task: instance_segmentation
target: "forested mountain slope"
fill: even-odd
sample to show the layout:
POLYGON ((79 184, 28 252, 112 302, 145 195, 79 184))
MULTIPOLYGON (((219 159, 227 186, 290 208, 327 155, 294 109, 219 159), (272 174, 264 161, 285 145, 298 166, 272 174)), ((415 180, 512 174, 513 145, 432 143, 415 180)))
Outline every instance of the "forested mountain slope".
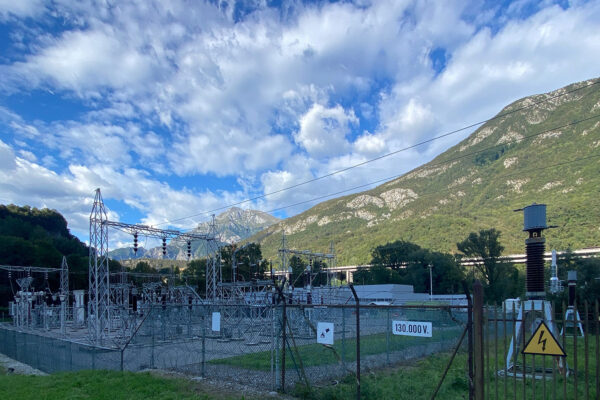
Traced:
POLYGON ((547 204, 548 223, 559 227, 547 232, 547 249, 581 248, 600 245, 600 81, 595 79, 574 84, 550 93, 531 96, 514 102, 464 140, 426 164, 396 179, 364 192, 326 201, 298 215, 280 222, 255 235, 255 240, 261 239, 263 255, 276 260, 283 229, 287 235, 288 247, 324 252, 334 242, 339 264, 366 263, 370 261, 370 252, 375 246, 398 240, 410 241, 429 249, 456 253, 456 244, 474 230, 496 228, 502 232, 501 241, 507 253, 524 253, 523 215, 512 211, 534 202, 547 204))

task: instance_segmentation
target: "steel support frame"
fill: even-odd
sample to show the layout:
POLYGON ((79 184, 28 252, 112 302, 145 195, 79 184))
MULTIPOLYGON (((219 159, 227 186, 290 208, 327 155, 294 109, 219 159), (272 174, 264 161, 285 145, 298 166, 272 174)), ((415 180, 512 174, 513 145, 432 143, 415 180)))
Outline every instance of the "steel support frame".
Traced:
POLYGON ((88 315, 88 330, 89 338, 92 343, 100 343, 107 338, 110 318, 110 292, 108 246, 108 227, 106 223, 108 220, 106 211, 101 194, 100 189, 96 189, 95 199, 90 216, 89 270, 88 315))
POLYGON ((213 215, 206 241, 207 250, 206 279, 206 299, 210 302, 215 302, 222 297, 223 294, 218 285, 221 276, 221 260, 219 252, 219 245, 216 239, 217 237, 216 224, 214 215, 213 215))

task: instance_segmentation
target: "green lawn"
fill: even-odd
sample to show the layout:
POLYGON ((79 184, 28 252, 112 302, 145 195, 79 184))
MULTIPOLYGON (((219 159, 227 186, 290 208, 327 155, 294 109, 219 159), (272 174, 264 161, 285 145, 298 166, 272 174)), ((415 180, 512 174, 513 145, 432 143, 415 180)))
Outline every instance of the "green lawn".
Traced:
MULTIPOLYGON (((364 374, 361 381, 362 400, 379 399, 404 399, 411 400, 430 399, 433 392, 450 357, 448 353, 434 355, 410 365, 364 374)), ((530 399, 542 399, 553 398, 552 393, 556 389, 556 398, 585 399, 586 392, 585 383, 585 349, 583 341, 580 337, 577 343, 577 389, 575 389, 575 380, 573 375, 566 379, 557 374, 557 380, 537 380, 534 385, 531 378, 525 381, 525 388, 521 379, 497 377, 496 370, 495 344, 491 342, 486 351, 489 356, 485 372, 486 398, 491 399, 521 398, 530 399), (514 397, 516 384, 516 397, 514 397)), ((468 386, 466 374, 467 356, 463 351, 457 355, 447 376, 437 396, 438 399, 451 400, 468 398, 468 386)), ((355 376, 349 376, 339 385, 309 390, 301 386, 296 387, 296 396, 318 400, 338 400, 354 398, 356 393, 355 376)), ((596 357, 595 336, 590 336, 588 346, 588 399, 598 399, 595 387, 596 357)), ((575 368, 574 353, 575 347, 571 338, 567 338, 565 349, 568 355, 567 361, 571 370, 575 368)), ((500 370, 505 356, 503 352, 503 342, 500 340, 498 350, 498 365, 500 370)), ((551 358, 546 361, 546 366, 551 367, 551 358)), ((538 356, 538 367, 542 357, 538 356)))
POLYGON ((106 400, 129 399, 138 399, 142 400, 151 399, 194 399, 198 400, 219 399, 242 399, 243 397, 217 393, 202 387, 191 381, 178 378, 160 377, 147 373, 139 373, 104 371, 83 371, 68 373, 60 373, 44 376, 2 375, 0 371, 0 398, 13 400, 30 399, 40 400, 93 399, 106 400))
MULTIPOLYGON (((356 359, 356 338, 350 338, 345 340, 337 339, 332 347, 314 343, 297 347, 291 356, 288 347, 286 355, 286 368, 294 368, 294 362, 298 363, 298 355, 301 359, 304 367, 320 365, 335 364, 341 362, 342 358, 350 363, 356 359)), ((385 355, 387 351, 393 352, 402 350, 415 345, 431 343, 431 341, 449 341, 454 344, 462 332, 461 326, 439 329, 434 329, 433 338, 420 338, 414 337, 380 334, 361 336, 361 356, 380 354, 385 355)), ((271 367, 271 351, 265 351, 210 361, 210 363, 234 366, 244 368, 268 371, 271 367)))
MULTIPOLYGON (((110 400, 125 399, 219 399, 223 400, 242 399, 241 395, 212 388, 182 378, 161 377, 148 373, 138 373, 102 371, 86 371, 39 376, 4 375, 5 371, 0 370, 0 399, 18 400, 23 399, 106 399, 110 400)), ((430 398, 450 357, 450 353, 441 353, 391 369, 362 373, 362 400, 379 399, 402 399, 417 400, 430 398)), ((467 355, 463 352, 458 354, 436 398, 447 400, 463 399, 469 397, 466 370, 467 355)), ((339 400, 355 398, 356 388, 354 376, 350 375, 337 385, 308 390, 299 385, 293 393, 299 397, 317 400, 339 400)), ((537 381, 534 388, 530 378, 525 385, 525 399, 552 398, 552 389, 556 385, 557 398, 563 398, 563 390, 567 393, 566 399, 575 399, 574 376, 565 379, 559 376, 554 384, 552 380, 546 382, 546 393, 544 397, 544 381, 537 381)), ((486 371, 486 390, 490 399, 513 398, 514 382, 512 378, 505 380, 496 376, 495 346, 492 341, 489 346, 489 367, 486 371)), ((585 399, 585 356, 584 340, 579 339, 577 345, 577 365, 578 375, 577 398, 585 399)), ((595 337, 590 335, 588 344, 589 364, 589 399, 597 399, 595 390, 596 356, 595 337)), ((565 348, 568 355, 567 360, 571 369, 575 367, 573 339, 568 338, 565 348)), ((516 379, 516 398, 523 399, 523 382, 516 379)), ((498 365, 502 365, 503 353, 503 342, 499 342, 498 365)), ((369 337, 376 343, 380 339, 369 337)))

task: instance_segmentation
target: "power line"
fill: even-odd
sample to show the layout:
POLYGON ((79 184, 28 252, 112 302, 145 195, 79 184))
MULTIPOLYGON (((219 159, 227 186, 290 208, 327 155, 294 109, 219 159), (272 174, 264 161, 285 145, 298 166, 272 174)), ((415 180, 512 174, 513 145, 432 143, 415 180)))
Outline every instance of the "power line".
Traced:
MULTIPOLYGON (((600 113, 591 117, 586 118, 563 125, 555 127, 533 134, 527 136, 484 148, 473 152, 463 154, 459 156, 435 163, 428 164, 430 167, 440 166, 446 164, 496 148, 523 141, 535 138, 536 137, 556 130, 565 128, 570 126, 574 126, 580 123, 595 119, 600 118, 600 113)), ((262 211, 269 213, 305 204, 324 199, 329 197, 336 196, 380 183, 392 180, 403 176, 403 173, 381 179, 336 192, 316 197, 292 204, 265 211, 262 211)), ((421 197, 424 196, 445 191, 450 189, 445 189, 438 191, 420 195, 421 197)), ((600 157, 600 155, 593 155, 580 160, 598 157, 600 157)), ((570 162, 554 164, 557 166, 567 164, 570 162)), ((542 170, 546 168, 538 166, 536 170, 542 170)), ((517 173, 508 174, 505 176, 510 176, 517 173)), ((579 161, 579 159, 572 161, 573 162, 579 161)))
POLYGON ((574 89, 544 98, 544 99, 495 116, 488 119, 473 123, 467 126, 444 133, 440 135, 377 157, 319 176, 309 180, 267 193, 214 209, 193 214, 183 217, 166 221, 155 225, 157 226, 180 221, 201 215, 210 215, 211 213, 257 200, 302 186, 307 184, 333 176, 350 170, 391 156, 432 142, 475 127, 483 124, 524 110, 581 90, 600 84, 600 80, 596 81, 574 89))
MULTIPOLYGON (((297 203, 266 211, 264 212, 272 212, 308 203, 348 192, 378 183, 388 181, 403 175, 397 175, 392 177, 384 178, 380 180, 341 191, 321 196, 297 203)), ((531 171, 534 172, 565 165, 577 162, 600 157, 600 154, 596 154, 591 156, 581 158, 565 162, 554 164, 548 166, 538 167, 534 170, 531 171)), ((450 190, 454 188, 446 188, 441 190, 419 194, 420 198, 440 193, 450 190)), ((520 174, 521 171, 503 175, 498 178, 504 178, 520 174)))

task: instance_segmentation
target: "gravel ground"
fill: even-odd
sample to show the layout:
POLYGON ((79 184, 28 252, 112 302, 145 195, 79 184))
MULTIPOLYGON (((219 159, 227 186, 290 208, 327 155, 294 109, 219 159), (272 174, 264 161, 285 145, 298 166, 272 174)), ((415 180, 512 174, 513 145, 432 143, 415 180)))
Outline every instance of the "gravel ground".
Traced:
POLYGON ((47 374, 28 365, 15 360, 4 355, 0 353, 0 366, 8 373, 27 375, 47 375, 47 374))

